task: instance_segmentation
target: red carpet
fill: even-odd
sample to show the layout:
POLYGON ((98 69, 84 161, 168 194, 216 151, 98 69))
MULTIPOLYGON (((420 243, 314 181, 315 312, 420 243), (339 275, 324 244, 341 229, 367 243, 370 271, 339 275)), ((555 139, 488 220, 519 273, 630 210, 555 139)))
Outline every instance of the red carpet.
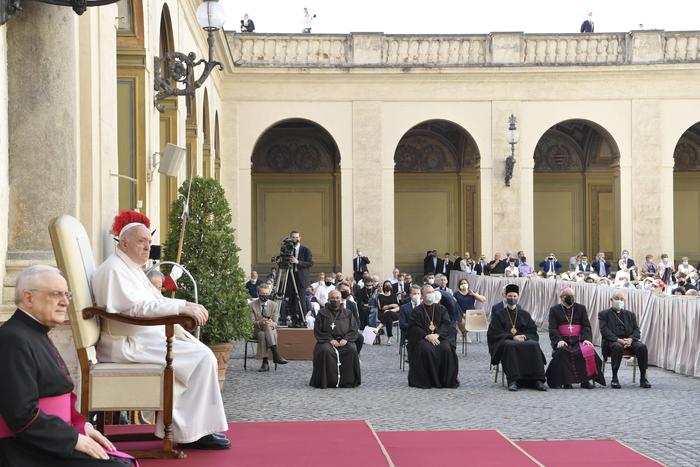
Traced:
POLYGON ((181 460, 139 460, 140 465, 144 467, 174 467, 178 466, 235 467, 243 466, 260 467, 313 467, 317 466, 348 467, 385 467, 391 465, 372 429, 365 421, 329 421, 325 422, 313 422, 231 423, 227 434, 232 442, 232 449, 216 451, 185 450, 189 458, 181 460))
POLYGON ((556 441, 522 441, 517 444, 544 465, 548 467, 610 466, 625 467, 623 466, 636 467, 659 466, 663 465, 637 452, 614 440, 558 440, 556 441), (579 456, 574 460, 567 460, 573 455, 579 456))
POLYGON ((425 467, 442 465, 449 466, 453 465, 514 467, 523 466, 540 466, 517 446, 497 431, 489 430, 476 430, 469 431, 378 432, 380 440, 388 452, 396 467, 425 467))

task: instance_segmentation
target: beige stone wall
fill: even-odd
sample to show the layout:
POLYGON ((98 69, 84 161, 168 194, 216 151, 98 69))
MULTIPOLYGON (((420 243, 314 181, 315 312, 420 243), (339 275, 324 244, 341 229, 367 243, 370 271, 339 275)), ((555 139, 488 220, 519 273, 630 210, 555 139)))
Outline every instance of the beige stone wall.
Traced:
POLYGON ((8 89, 7 76, 7 42, 6 38, 7 26, 4 25, 0 27, 0 284, 4 283, 5 275, 5 263, 7 250, 8 226, 8 200, 9 196, 8 173, 8 98, 7 93, 8 89))

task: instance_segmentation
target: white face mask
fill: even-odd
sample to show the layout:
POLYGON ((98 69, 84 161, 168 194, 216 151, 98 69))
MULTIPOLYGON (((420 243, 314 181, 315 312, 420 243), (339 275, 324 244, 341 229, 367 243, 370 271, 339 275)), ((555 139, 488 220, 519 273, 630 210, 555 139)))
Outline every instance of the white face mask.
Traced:
POLYGON ((686 260, 684 260, 683 263, 683 265, 687 266, 688 265, 688 261, 686 260))
POLYGON ((429 305, 433 304, 434 298, 433 294, 432 293, 428 293, 430 294, 427 294, 424 300, 425 304, 429 305))
POLYGON ((626 303, 622 300, 613 300, 612 303, 612 308, 617 311, 618 310, 622 310, 624 307, 624 303, 626 303))
POLYGON ((411 300, 414 305, 418 305, 419 304, 421 300, 421 296, 417 294, 413 294, 415 295, 411 295, 411 300))
POLYGON ((433 301, 436 303, 440 302, 442 298, 442 294, 440 292, 436 291, 434 292, 433 293, 433 301))
POLYGON ((434 284, 434 278, 431 278, 427 280, 428 284, 432 284, 430 285, 434 284))
POLYGON ((464 283, 460 285, 459 288, 461 291, 466 292, 468 289, 468 284, 464 283))

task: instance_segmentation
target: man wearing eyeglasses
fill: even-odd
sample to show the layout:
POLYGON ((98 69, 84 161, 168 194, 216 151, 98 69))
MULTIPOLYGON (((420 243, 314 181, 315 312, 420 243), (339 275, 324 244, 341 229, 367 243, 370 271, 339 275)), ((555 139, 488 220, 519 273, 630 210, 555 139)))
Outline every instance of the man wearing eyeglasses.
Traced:
POLYGON ((51 329, 64 322, 71 296, 65 280, 57 269, 49 266, 38 265, 30 267, 19 274, 16 281, 15 302, 18 307, 14 314, 0 329, 0 354, 4 357, 0 368, 0 465, 17 466, 115 466, 132 465, 130 460, 118 457, 111 442, 85 421, 75 409, 75 396, 72 392, 74 386, 64 362, 48 335, 51 329))

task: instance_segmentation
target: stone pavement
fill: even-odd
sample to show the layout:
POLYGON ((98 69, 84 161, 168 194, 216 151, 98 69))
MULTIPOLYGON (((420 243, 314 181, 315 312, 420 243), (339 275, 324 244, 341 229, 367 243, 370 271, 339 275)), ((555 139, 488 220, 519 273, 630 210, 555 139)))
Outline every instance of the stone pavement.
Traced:
MULTIPOLYGON (((311 370, 311 361, 293 361, 267 373, 258 373, 259 361, 249 360, 248 371, 243 372, 243 344, 239 342, 233 352, 225 386, 224 400, 228 421, 274 421, 368 419, 377 431, 467 429, 496 429, 515 440, 570 439, 616 439, 670 466, 700 466, 700 380, 651 367, 648 376, 653 388, 646 390, 632 383, 632 368, 623 366, 620 371, 621 391, 608 388, 538 391, 522 389, 516 393, 509 392, 499 383, 494 385, 494 374, 489 371, 488 351, 483 333, 482 340, 468 345, 467 356, 461 355, 461 342, 458 346, 461 385, 458 389, 424 390, 407 387, 407 373, 399 369, 398 346, 365 346, 362 351, 362 384, 359 388, 319 390, 308 386, 311 370)), ((542 333, 539 340, 546 356, 551 353, 548 338, 542 333)), ((595 466, 593 453, 583 453, 595 466)), ((610 379, 609 364, 605 378, 610 379)))

